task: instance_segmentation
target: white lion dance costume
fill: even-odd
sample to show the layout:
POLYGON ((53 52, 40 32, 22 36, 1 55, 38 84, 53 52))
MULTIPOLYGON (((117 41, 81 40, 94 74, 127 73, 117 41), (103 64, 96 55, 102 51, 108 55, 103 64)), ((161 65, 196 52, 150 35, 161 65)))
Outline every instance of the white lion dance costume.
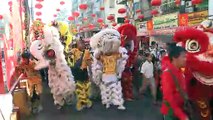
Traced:
POLYGON ((91 39, 90 44, 92 48, 93 50, 94 48, 94 62, 92 66, 93 75, 93 79, 96 84, 100 86, 102 99, 102 104, 106 105, 106 108, 109 108, 111 104, 116 105, 118 105, 118 109, 124 110, 126 108, 123 106, 124 102, 122 92, 121 82, 119 80, 126 64, 126 62, 127 58, 128 58, 126 49, 120 47, 120 35, 118 31, 113 29, 106 29, 94 35, 91 39))
POLYGON ((54 27, 52 27, 44 26, 43 31, 44 35, 44 38, 40 40, 35 40, 31 43, 30 50, 31 54, 38 60, 38 62, 35 67, 36 71, 37 70, 47 67, 49 68, 48 72, 49 82, 49 86, 53 95, 54 100, 54 104, 57 105, 57 109, 61 109, 64 104, 67 103, 71 102, 71 100, 75 90, 75 84, 73 76, 70 68, 67 64, 64 54, 64 47, 61 43, 59 39, 59 34, 58 30, 54 27))

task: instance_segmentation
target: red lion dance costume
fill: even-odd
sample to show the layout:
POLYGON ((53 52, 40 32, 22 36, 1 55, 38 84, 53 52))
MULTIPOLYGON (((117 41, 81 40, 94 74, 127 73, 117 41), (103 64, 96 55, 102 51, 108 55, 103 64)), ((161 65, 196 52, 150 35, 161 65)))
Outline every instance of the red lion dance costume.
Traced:
POLYGON ((132 78, 132 74, 131 69, 136 57, 138 50, 138 43, 136 39, 137 35, 137 31, 136 27, 131 24, 127 23, 128 24, 124 24, 118 28, 118 30, 121 35, 121 46, 126 48, 128 52, 129 58, 128 58, 126 66, 124 71, 123 71, 121 83, 122 85, 124 98, 127 100, 132 100, 133 98, 133 91, 132 78))
POLYGON ((185 70, 185 77, 187 84, 188 91, 187 91, 190 98, 195 104, 197 109, 198 110, 200 115, 199 115, 201 120, 211 120, 212 114, 212 105, 210 105, 210 103, 213 99, 213 46, 213 29, 211 28, 213 24, 213 22, 208 20, 203 22, 202 22, 200 26, 198 28, 200 29, 189 28, 185 28, 177 30, 174 36, 174 40, 184 46, 187 51, 187 64, 185 70))

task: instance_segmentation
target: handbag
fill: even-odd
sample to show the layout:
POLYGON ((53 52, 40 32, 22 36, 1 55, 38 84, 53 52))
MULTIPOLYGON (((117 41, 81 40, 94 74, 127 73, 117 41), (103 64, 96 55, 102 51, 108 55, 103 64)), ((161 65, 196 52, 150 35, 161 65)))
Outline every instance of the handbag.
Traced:
POLYGON ((181 96, 184 100, 184 105, 183 107, 184 111, 188 116, 189 120, 200 120, 199 114, 197 110, 196 109, 196 105, 190 100, 188 96, 180 86, 178 82, 178 81, 177 77, 173 74, 171 70, 168 69, 167 71, 171 74, 172 77, 176 87, 179 92, 181 96))

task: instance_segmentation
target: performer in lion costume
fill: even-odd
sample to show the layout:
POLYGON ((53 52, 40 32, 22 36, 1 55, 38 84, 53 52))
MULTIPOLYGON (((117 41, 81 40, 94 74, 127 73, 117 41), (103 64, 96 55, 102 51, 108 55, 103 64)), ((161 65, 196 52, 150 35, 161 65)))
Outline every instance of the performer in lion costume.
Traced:
POLYGON ((119 81, 120 78, 123 71, 125 67, 126 61, 128 57, 127 52, 125 48, 120 47, 120 35, 118 31, 113 29, 105 29, 94 35, 91 39, 90 44, 92 48, 94 51, 94 62, 92 66, 93 75, 93 79, 98 86, 100 87, 102 100, 102 104, 106 105, 106 108, 109 108, 111 104, 114 105, 118 105, 118 109, 124 110, 125 108, 123 104, 124 104, 122 93, 121 81, 119 81))
POLYGON ((42 29, 43 31, 43 36, 40 40, 36 40, 32 41, 30 48, 31 53, 37 60, 35 67, 36 70, 39 70, 43 68, 48 67, 48 72, 49 86, 53 95, 54 100, 54 104, 56 105, 58 109, 61 109, 65 103, 70 103, 75 90, 75 84, 73 76, 70 68, 67 64, 64 54, 64 47, 60 41, 59 32, 55 27, 44 26, 42 29))
POLYGON ((213 22, 209 20, 205 20, 207 21, 202 22, 200 26, 199 25, 197 29, 185 27, 177 30, 174 36, 174 40, 182 45, 187 51, 187 65, 185 69, 185 74, 187 85, 189 98, 195 103, 200 115, 200 119, 203 120, 211 120, 213 114, 211 113, 212 107, 209 102, 212 101, 213 96, 213 22))

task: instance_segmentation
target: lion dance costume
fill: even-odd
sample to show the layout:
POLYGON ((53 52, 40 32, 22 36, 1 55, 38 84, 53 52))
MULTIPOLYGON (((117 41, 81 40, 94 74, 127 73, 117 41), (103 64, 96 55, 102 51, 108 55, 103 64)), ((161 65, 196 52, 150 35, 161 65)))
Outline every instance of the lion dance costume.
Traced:
POLYGON ((123 71, 121 83, 122 85, 124 97, 127 100, 132 100, 133 98, 133 82, 131 69, 134 63, 136 56, 136 55, 138 51, 138 43, 136 39, 137 33, 136 27, 131 24, 124 24, 118 28, 118 30, 121 35, 121 46, 126 48, 128 52, 129 58, 128 58, 126 66, 124 71, 123 71))
POLYGON ((126 108, 123 106, 124 102, 122 94, 122 88, 121 83, 119 80, 123 71, 125 67, 126 61, 128 57, 127 52, 125 48, 120 47, 120 36, 119 32, 113 29, 105 29, 94 35, 91 39, 90 44, 92 48, 94 51, 94 62, 92 66, 93 75, 93 79, 96 84, 100 87, 101 92, 102 104, 106 105, 106 108, 109 108, 111 104, 114 105, 118 105, 118 109, 124 110, 126 108))
POLYGON ((177 30, 174 36, 174 40, 184 46, 187 51, 187 65, 185 69, 185 74, 187 85, 189 98, 194 102, 199 113, 200 117, 201 120, 211 120, 211 118, 213 114, 211 113, 212 107, 209 102, 213 100, 213 46, 213 22, 208 20, 203 22, 202 22, 200 26, 198 26, 198 29, 192 28, 182 28, 177 30))
POLYGON ((38 60, 35 66, 35 70, 39 70, 43 68, 48 67, 48 72, 49 86, 53 95, 54 100, 54 104, 57 105, 57 108, 60 109, 66 104, 64 103, 70 103, 74 93, 75 89, 75 85, 74 78, 71 71, 69 66, 67 64, 64 54, 64 47, 60 41, 59 36, 59 31, 54 27, 44 26, 41 28, 43 32, 43 37, 39 40, 36 39, 32 41, 30 48, 30 51, 33 56, 38 60))
MULTIPOLYGON (((74 66, 71 67, 73 72, 74 77, 76 82, 76 92, 77 100, 76 109, 79 111, 86 107, 89 108, 92 106, 92 101, 89 99, 90 95, 90 91, 91 81, 90 83, 87 69, 91 60, 90 52, 89 51, 84 49, 85 50, 81 50, 78 48, 73 48, 71 51, 72 54, 74 59, 74 66)), ((83 41, 79 41, 78 45, 79 43, 84 44, 83 41)))

